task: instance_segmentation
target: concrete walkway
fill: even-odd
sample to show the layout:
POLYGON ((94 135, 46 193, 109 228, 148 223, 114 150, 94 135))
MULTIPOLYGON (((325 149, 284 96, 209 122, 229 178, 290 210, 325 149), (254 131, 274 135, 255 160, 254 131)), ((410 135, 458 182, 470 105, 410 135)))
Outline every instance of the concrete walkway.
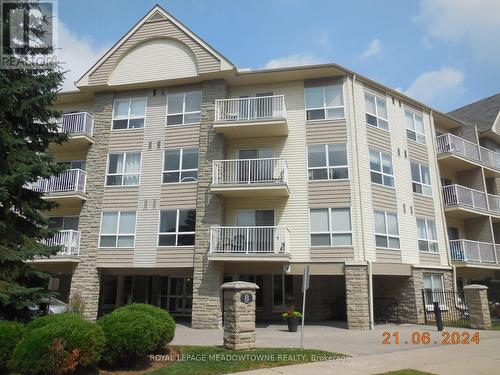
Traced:
MULTIPOLYGON (((341 325, 326 325, 322 323, 305 326, 304 347, 343 353, 354 356, 347 361, 330 361, 245 372, 246 375, 297 374, 303 375, 305 371, 320 374, 373 374, 405 368, 411 368, 438 374, 500 374, 500 331, 480 331, 480 344, 442 345, 442 333, 437 331, 435 327, 416 325, 377 325, 374 331, 348 331, 341 325), (411 339, 413 331, 422 333, 427 330, 431 336, 431 343, 427 345, 413 345, 411 339), (391 344, 382 344, 384 331, 399 333, 399 345, 395 344, 393 338, 391 344)), ((299 333, 288 333, 284 324, 257 325, 257 347, 299 347, 299 333)), ((187 325, 177 325, 176 334, 173 344, 198 345, 222 345, 222 330, 193 330, 187 325)), ((444 328, 450 332, 468 332, 472 335, 475 331, 456 328, 444 328)))

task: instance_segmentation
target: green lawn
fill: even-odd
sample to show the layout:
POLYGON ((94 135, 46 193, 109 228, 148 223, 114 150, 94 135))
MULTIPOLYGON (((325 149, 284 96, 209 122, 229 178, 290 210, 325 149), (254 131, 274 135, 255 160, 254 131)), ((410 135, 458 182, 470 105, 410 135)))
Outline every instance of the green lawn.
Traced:
POLYGON ((380 374, 377 375, 434 375, 434 374, 411 369, 403 369, 401 370, 393 371, 380 374))
POLYGON ((318 350, 306 349, 302 351, 300 349, 284 348, 262 348, 246 351, 234 351, 225 349, 221 347, 203 346, 176 346, 184 357, 174 363, 165 367, 148 373, 158 375, 162 374, 175 375, 182 375, 186 374, 195 375, 209 375, 222 374, 255 369, 266 368, 339 358, 343 358, 348 357, 342 354, 318 350))
POLYGON ((500 321, 495 321, 493 322, 492 323, 492 330, 500 330, 500 321))

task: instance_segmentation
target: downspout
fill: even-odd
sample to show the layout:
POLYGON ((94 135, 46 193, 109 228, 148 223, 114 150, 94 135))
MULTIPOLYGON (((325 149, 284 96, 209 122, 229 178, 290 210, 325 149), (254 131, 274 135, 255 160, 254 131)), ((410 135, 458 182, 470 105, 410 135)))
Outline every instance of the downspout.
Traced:
MULTIPOLYGON (((360 212, 361 223, 358 223, 358 233, 361 238, 361 243, 363 251, 363 257, 365 261, 367 261, 368 275, 368 299, 369 309, 370 329, 374 330, 374 318, 373 295, 372 263, 367 259, 366 252, 366 247, 363 224, 364 222, 363 199, 363 195, 361 191, 360 184, 358 188, 358 193, 360 212)), ((352 74, 352 87, 351 89, 352 93, 353 125, 354 139, 356 146, 356 154, 358 150, 358 138, 356 120, 357 122, 356 109, 355 91, 356 75, 352 74)), ((357 182, 361 181, 361 173, 359 159, 359 154, 356 157, 356 170, 357 182)))

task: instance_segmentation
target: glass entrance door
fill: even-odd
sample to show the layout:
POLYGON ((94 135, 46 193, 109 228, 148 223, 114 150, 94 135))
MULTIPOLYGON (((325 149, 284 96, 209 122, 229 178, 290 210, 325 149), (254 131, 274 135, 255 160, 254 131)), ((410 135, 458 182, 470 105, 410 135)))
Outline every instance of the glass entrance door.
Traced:
POLYGON ((159 306, 168 310, 172 315, 179 316, 190 316, 192 308, 192 278, 188 277, 168 277, 160 277, 159 290, 159 306))

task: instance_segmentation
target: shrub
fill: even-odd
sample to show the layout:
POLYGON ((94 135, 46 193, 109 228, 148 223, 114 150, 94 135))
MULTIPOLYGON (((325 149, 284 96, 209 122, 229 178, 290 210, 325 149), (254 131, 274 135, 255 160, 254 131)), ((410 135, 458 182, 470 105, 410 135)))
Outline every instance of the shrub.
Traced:
POLYGON ((129 364, 133 363, 145 355, 153 352, 158 348, 160 341, 160 325, 157 320, 150 315, 142 311, 137 311, 124 309, 115 311, 98 320, 98 324, 102 327, 106 340, 106 347, 103 356, 103 362, 107 365, 129 364))
POLYGON ((71 372, 77 368, 91 367, 96 365, 100 359, 105 343, 105 339, 101 327, 74 314, 58 314, 40 318, 29 324, 23 338, 18 344, 15 349, 10 362, 10 366, 13 370, 22 374, 63 374, 71 372))
POLYGON ((11 357, 16 345, 21 339, 23 335, 25 327, 21 323, 13 321, 0 321, 0 371, 7 368, 7 365, 11 357))
POLYGON ((173 340, 175 332, 175 322, 171 315, 165 310, 159 307, 154 306, 149 304, 131 304, 120 308, 119 310, 134 311, 140 311, 145 313, 149 315, 157 320, 160 326, 160 341, 158 349, 162 348, 173 340))

